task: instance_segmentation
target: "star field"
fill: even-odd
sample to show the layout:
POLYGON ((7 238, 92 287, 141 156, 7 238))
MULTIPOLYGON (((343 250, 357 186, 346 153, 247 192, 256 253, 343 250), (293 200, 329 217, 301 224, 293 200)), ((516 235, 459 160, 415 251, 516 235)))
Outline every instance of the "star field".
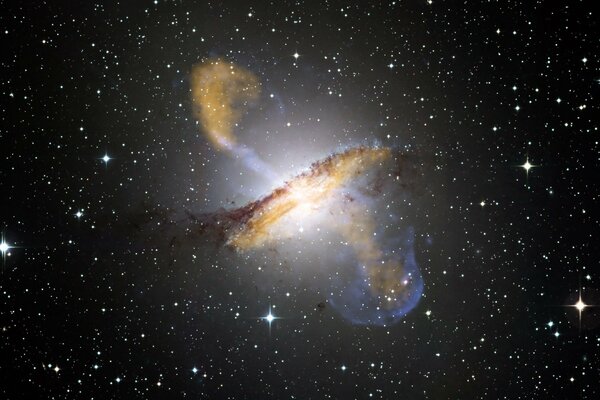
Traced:
POLYGON ((364 399, 597 399, 600 394, 600 255, 597 245, 600 229, 598 170, 600 163, 598 92, 600 85, 598 23, 591 0, 557 3, 534 1, 456 3, 437 0, 353 2, 322 1, 162 2, 7 3, 0 15, 2 50, 0 89, 0 248, 2 271, 0 282, 0 399, 20 398, 364 399), (352 149, 385 149, 393 162, 350 171, 352 190, 332 185, 337 201, 317 209, 315 190, 327 186, 327 180, 310 180, 287 201, 269 203, 268 196, 352 149), (205 86, 211 75, 193 75, 217 60, 239 78, 205 86), (422 275, 422 291, 388 313, 385 302, 422 275), (266 242, 236 250, 230 240, 256 228, 259 219, 266 242), (255 210, 253 204, 283 204, 281 228, 273 229, 267 208, 255 210), (249 94, 225 103, 233 81, 249 94), (384 264, 365 265, 385 259, 397 260, 392 275, 384 264))

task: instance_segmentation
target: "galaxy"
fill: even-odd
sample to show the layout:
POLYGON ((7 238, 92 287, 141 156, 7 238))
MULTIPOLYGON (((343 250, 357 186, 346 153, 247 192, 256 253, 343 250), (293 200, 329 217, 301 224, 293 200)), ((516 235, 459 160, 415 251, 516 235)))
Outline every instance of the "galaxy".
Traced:
POLYGON ((142 2, 6 4, 2 14, 3 57, 0 191, 3 197, 0 218, 2 352, 0 394, 1 399, 383 399, 597 399, 600 393, 600 254, 595 246, 600 229, 596 172, 600 159, 597 94, 600 84, 598 28, 593 3, 494 2, 461 4, 431 0, 378 2, 184 2, 159 0, 142 2))
MULTIPOLYGON (((227 245, 239 251, 250 250, 273 243, 274 247, 285 246, 284 238, 295 239, 287 228, 306 218, 337 233, 353 251, 356 261, 342 260, 343 264, 357 264, 355 282, 334 290, 340 293, 337 302, 350 321, 363 324, 380 324, 391 323, 414 307, 423 289, 422 279, 413 255, 412 238, 405 241, 403 255, 386 254, 376 238, 377 229, 367 205, 374 206, 367 188, 376 185, 377 189, 371 189, 371 195, 389 194, 391 187, 384 190, 380 170, 393 152, 388 148, 371 148, 362 146, 344 151, 312 164, 308 171, 293 178, 282 187, 277 188, 263 198, 239 209, 229 211, 230 218, 220 218, 217 223, 224 223, 223 219, 236 220, 232 216, 238 216, 239 228, 236 223, 228 229, 227 245), (377 182, 369 182, 369 173, 375 176, 377 182)), ((232 128, 238 124, 249 101, 258 98, 259 84, 256 75, 233 64, 216 59, 195 66, 191 74, 192 98, 202 130, 214 146, 242 160, 244 166, 268 178, 277 176, 252 148, 240 146, 232 128)), ((388 173, 392 180, 400 181, 400 176, 388 173)), ((343 250, 331 248, 327 251, 343 254, 343 250)))

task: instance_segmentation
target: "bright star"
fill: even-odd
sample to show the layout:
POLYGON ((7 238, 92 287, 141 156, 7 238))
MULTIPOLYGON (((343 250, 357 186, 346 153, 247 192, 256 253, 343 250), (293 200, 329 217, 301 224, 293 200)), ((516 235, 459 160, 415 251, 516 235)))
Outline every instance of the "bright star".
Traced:
POLYGON ((531 168, 537 167, 537 165, 535 165, 531 164, 528 158, 527 158, 525 163, 519 166, 522 168, 526 171, 526 172, 527 178, 529 173, 529 172, 531 168))
POLYGON ((271 307, 269 307, 269 311, 267 315, 261 318, 261 319, 265 320, 269 323, 269 327, 273 321, 277 318, 272 314, 271 307))
POLYGON ((301 56, 296 52, 293 54, 293 56, 296 60, 297 59, 301 56))
POLYGON ((3 266, 3 268, 6 261, 6 258, 7 254, 12 247, 6 242, 4 237, 4 233, 3 232, 1 236, 0 247, 0 252, 2 256, 3 266))
POLYGON ((84 213, 80 210, 78 210, 75 214, 75 215, 77 218, 81 218, 83 214, 84 213))
POLYGON ((260 318, 268 322, 269 328, 269 333, 271 330, 271 326, 273 321, 280 318, 273 315, 271 308, 272 307, 269 307, 269 311, 267 315, 263 317, 260 318))
POLYGON ((586 304, 583 300, 582 297, 582 289, 581 284, 580 282, 579 290, 579 294, 577 302, 573 304, 567 305, 567 307, 571 307, 575 308, 578 312, 579 322, 579 329, 581 332, 582 313, 586 308, 591 307, 595 307, 595 305, 586 304))
POLYGON ((195 375, 198 371, 198 370, 195 366, 193 369, 192 367, 192 371, 195 375))

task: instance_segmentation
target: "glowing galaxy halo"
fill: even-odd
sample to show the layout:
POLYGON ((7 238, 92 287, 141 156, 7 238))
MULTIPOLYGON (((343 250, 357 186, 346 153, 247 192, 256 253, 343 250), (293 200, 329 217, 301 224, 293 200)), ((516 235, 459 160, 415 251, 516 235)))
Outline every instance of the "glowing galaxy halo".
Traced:
MULTIPOLYGON (((417 305, 423 291, 423 280, 415 257, 413 228, 396 226, 383 231, 381 217, 375 212, 384 193, 384 186, 394 184, 399 178, 394 170, 398 165, 398 156, 391 148, 374 146, 356 146, 340 151, 312 164, 308 170, 295 176, 266 195, 241 207, 220 212, 211 217, 212 223, 220 227, 227 246, 240 253, 260 250, 268 246, 281 247, 298 232, 293 222, 303 221, 308 224, 320 224, 342 244, 335 250, 340 272, 331 278, 332 289, 329 301, 343 318, 355 324, 368 325, 388 325, 398 321, 417 305), (390 235, 398 240, 383 239, 390 235)), ((257 101, 260 93, 260 83, 253 73, 235 64, 219 59, 210 59, 193 67, 191 74, 192 94, 195 116, 207 138, 215 148, 241 161, 244 167, 274 181, 280 180, 279 174, 251 148, 240 144, 234 133, 234 128, 243 115, 249 103, 257 101)), ((204 227, 211 223, 203 222, 204 227)))

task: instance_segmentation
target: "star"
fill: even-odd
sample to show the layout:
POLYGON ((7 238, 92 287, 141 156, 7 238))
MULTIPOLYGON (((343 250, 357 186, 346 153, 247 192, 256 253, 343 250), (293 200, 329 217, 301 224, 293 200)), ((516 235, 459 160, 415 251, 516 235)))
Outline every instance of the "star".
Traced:
POLYGON ((55 366, 54 370, 57 374, 60 370, 60 368, 58 366, 59 365, 55 366))
POLYGON ((0 244, 0 252, 2 253, 3 257, 7 251, 11 248, 3 239, 1 243, 0 244))
POLYGON ((297 60, 300 56, 296 51, 293 55, 293 57, 297 60))
POLYGON ((9 250, 14 247, 12 247, 5 241, 4 234, 3 232, 1 236, 0 247, 0 252, 2 256, 3 262, 3 268, 6 261, 6 258, 7 254, 10 255, 9 250))
POLYGON ((526 173, 527 178, 529 173, 529 172, 531 168, 537 167, 537 165, 535 165, 531 164, 527 156, 526 162, 523 164, 519 166, 524 169, 525 169, 526 173))
POLYGON ((574 304, 574 307, 579 310, 579 312, 583 311, 583 310, 587 305, 583 302, 581 298, 580 298, 577 303, 574 304))
POLYGON ((271 331, 271 326, 274 320, 279 319, 279 318, 273 315, 271 308, 271 306, 269 307, 269 311, 267 315, 263 317, 260 318, 268 322, 269 328, 269 334, 271 331))
POLYGON ((75 214, 75 215, 78 219, 82 217, 83 216, 83 212, 80 210, 78 210, 75 214))
POLYGON ((193 366, 192 371, 195 375, 198 371, 199 370, 195 367, 194 368, 193 366))
POLYGON ((106 152, 105 154, 101 159, 105 164, 105 165, 109 164, 107 163, 112 159, 106 152))
POLYGON ((567 305, 567 307, 570 307, 574 308, 578 311, 579 325, 579 330, 581 331, 582 314, 585 309, 589 307, 595 307, 595 305, 586 304, 583 300, 582 295, 582 287, 580 282, 579 287, 579 294, 577 302, 573 304, 567 305))
POLYGON ((486 205, 485 201, 481 201, 480 206, 483 207, 486 205))

